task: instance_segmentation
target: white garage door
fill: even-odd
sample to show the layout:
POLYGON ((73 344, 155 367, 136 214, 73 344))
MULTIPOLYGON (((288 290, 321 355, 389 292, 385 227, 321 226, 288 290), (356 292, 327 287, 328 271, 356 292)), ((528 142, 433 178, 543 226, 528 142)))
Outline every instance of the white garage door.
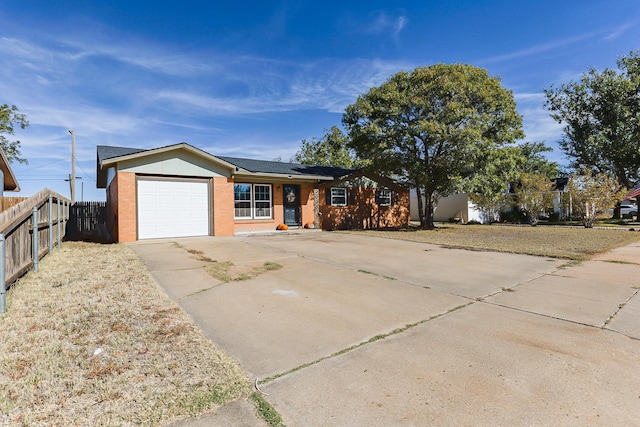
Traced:
POLYGON ((209 234, 209 198, 208 183, 204 181, 175 180, 177 181, 138 179, 137 183, 138 239, 201 236, 209 234))

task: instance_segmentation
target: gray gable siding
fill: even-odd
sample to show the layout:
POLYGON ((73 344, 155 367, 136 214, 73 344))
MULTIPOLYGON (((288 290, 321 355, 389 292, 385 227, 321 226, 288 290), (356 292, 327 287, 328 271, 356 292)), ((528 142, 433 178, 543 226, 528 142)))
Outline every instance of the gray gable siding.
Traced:
POLYGON ((119 171, 142 174, 176 176, 202 177, 206 178, 213 177, 230 177, 230 171, 228 167, 224 167, 215 163, 209 159, 186 151, 181 151, 177 152, 170 152, 154 153, 144 157, 127 160, 118 163, 118 167, 119 171))

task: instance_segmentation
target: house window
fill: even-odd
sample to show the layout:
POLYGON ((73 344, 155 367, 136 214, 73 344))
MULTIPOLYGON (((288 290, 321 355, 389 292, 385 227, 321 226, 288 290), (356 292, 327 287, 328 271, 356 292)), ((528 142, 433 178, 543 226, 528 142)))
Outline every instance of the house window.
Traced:
POLYGON ((252 187, 251 184, 234 184, 234 217, 237 219, 251 219, 251 207, 252 203, 251 198, 251 191, 252 187))
POLYGON ((347 193, 346 188, 334 187, 329 190, 331 191, 330 204, 334 206, 347 206, 347 193))
POLYGON ((272 205, 271 198, 271 186, 267 184, 254 184, 255 205, 254 214, 254 218, 271 218, 272 205))
POLYGON ((234 219, 251 219, 255 218, 259 219, 272 218, 272 212, 271 185, 267 184, 234 184, 234 219))
POLYGON ((392 194, 391 190, 387 189, 381 189, 383 190, 378 190, 377 195, 377 202, 379 206, 390 206, 392 203, 392 194))

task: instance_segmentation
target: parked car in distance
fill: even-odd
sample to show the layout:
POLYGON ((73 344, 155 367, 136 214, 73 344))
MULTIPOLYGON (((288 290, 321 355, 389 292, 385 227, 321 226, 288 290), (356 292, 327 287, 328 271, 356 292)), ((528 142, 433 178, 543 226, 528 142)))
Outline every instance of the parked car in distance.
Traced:
MULTIPOLYGON (((620 214, 621 218, 631 218, 638 215, 638 206, 636 205, 631 204, 627 202, 623 202, 623 203, 620 207, 620 214)), ((609 209, 605 211, 608 214, 613 215, 614 211, 614 209, 609 209)))

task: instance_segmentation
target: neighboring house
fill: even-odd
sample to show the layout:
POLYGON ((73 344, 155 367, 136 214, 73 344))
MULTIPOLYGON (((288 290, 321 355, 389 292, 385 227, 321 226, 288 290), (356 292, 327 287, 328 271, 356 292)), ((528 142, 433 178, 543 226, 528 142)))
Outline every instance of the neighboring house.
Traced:
MULTIPOLYGON (((471 200, 468 193, 457 193, 452 195, 444 197, 440 197, 437 201, 434 211, 434 221, 439 222, 449 222, 454 221, 464 223, 471 221, 476 221, 482 223, 488 223, 486 216, 471 200)), ((419 221, 419 217, 417 193, 413 188, 411 191, 411 221, 419 221)), ((423 207, 425 201, 423 196, 423 207)))
POLYGON ((2 197, 4 191, 20 192, 19 185, 3 150, 0 148, 0 177, 3 182, 3 186, 0 192, 0 197, 2 197))
POLYGON ((97 146, 97 187, 107 189, 107 225, 116 240, 122 242, 153 238, 200 236, 228 236, 245 232, 273 230, 279 225, 336 228, 363 228, 406 225, 408 221, 408 191, 385 177, 371 176, 369 183, 381 190, 390 190, 398 195, 388 207, 385 191, 384 202, 367 210, 362 206, 371 201, 371 189, 357 187, 353 198, 349 193, 350 177, 361 178, 363 173, 347 169, 228 157, 212 155, 186 143, 152 149, 141 149, 105 146, 97 146), (372 218, 367 222, 352 212, 356 205, 372 218), (340 221, 338 217, 351 218, 350 222, 340 221), (388 214, 394 211, 398 216, 388 214))

